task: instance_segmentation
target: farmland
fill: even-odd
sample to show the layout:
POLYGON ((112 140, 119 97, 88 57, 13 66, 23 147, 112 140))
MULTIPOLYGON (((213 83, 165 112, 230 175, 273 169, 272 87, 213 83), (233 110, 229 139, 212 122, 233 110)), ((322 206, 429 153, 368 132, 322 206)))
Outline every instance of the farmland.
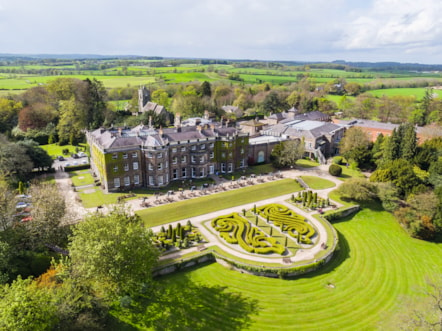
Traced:
MULTIPOLYGON (((253 66, 243 66, 243 64, 232 61, 226 64, 202 64, 194 60, 177 60, 163 61, 164 65, 150 60, 132 60, 127 62, 116 60, 102 60, 88 62, 72 61, 67 63, 57 64, 46 63, 39 65, 33 63, 20 65, 0 65, 0 91, 7 91, 25 90, 38 85, 45 84, 49 81, 61 77, 68 77, 81 79, 94 78, 102 82, 107 89, 130 86, 172 84, 199 81, 217 82, 222 81, 228 81, 229 74, 238 74, 240 79, 236 81, 229 80, 234 84, 258 84, 267 83, 273 85, 291 84, 307 77, 314 83, 321 84, 343 79, 348 82, 354 82, 362 85, 387 81, 391 83, 417 79, 439 79, 442 83, 442 77, 439 73, 407 71, 375 71, 368 69, 356 71, 327 68, 310 67, 306 65, 282 65, 276 66, 267 62, 267 67, 253 66)), ((383 92, 373 91, 374 95, 379 96, 383 94, 393 95, 397 93, 403 95, 414 91, 381 90, 383 92)), ((414 94, 418 97, 423 93, 419 91, 414 94)))

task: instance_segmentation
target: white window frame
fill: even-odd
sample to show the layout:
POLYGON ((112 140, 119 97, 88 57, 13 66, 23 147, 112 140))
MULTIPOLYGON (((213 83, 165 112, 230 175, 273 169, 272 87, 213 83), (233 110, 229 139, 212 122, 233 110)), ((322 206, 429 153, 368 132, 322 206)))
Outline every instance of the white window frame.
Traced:
POLYGON ((210 152, 210 159, 214 159, 214 152, 210 152))
POLYGON ((183 163, 187 162, 187 158, 186 155, 182 155, 181 158, 181 163, 183 163))
POLYGON ((114 186, 115 188, 119 188, 121 185, 120 178, 116 177, 118 178, 114 178, 114 186))
POLYGON ((172 171, 172 177, 175 181, 175 179, 179 179, 178 170, 179 169, 174 168, 172 171))
POLYGON ((162 158, 163 157, 163 153, 158 153, 157 156, 157 158, 162 158))
POLYGON ((148 165, 148 170, 153 170, 153 165, 154 164, 150 163, 148 165))
POLYGON ((197 147, 196 145, 192 145, 191 148, 192 151, 194 151, 198 148, 197 147))
POLYGON ((191 163, 195 163, 196 161, 196 159, 194 155, 191 155, 191 163))
POLYGON ((185 167, 183 168, 181 168, 181 177, 183 178, 187 178, 187 168, 185 167))
POLYGON ((228 163, 228 171, 229 173, 233 172, 233 163, 228 163))
POLYGON ((153 153, 152 152, 148 152, 147 155, 148 158, 153 158, 153 153))
POLYGON ((113 168, 114 173, 115 172, 118 172, 118 165, 115 165, 113 168))
POLYGON ((181 152, 185 152, 186 151, 186 147, 184 146, 181 147, 181 152))
POLYGON ((176 153, 177 152, 177 148, 175 147, 173 147, 172 150, 173 153, 176 153))
POLYGON ((192 167, 191 170, 191 177, 194 178, 196 177, 197 170, 196 167, 192 167))
POLYGON ((138 162, 133 162, 133 170, 138 170, 139 168, 138 162))
POLYGON ((124 171, 129 171, 129 164, 125 163, 124 166, 124 171))
POLYGON ((118 159, 118 154, 117 153, 113 153, 112 155, 112 159, 118 159))
POLYGON ((123 153, 123 159, 127 159, 128 157, 128 153, 123 153))
POLYGON ((210 175, 214 174, 215 170, 215 169, 214 165, 210 165, 209 168, 209 174, 212 174, 210 175))
POLYGON ((204 163, 205 161, 205 157, 206 156, 202 155, 200 157, 200 163, 204 163))
POLYGON ((132 158, 137 158, 138 157, 138 153, 137 152, 133 152, 132 154, 132 158))
POLYGON ((200 147, 201 150, 205 150, 206 149, 206 145, 205 144, 201 144, 200 147))
POLYGON ((177 164, 178 162, 178 157, 174 156, 172 159, 172 164, 177 164))
POLYGON ((162 170, 163 168, 163 163, 161 162, 157 164, 157 170, 162 170))
POLYGON ((163 175, 159 175, 158 177, 157 175, 157 179, 158 185, 164 185, 164 179, 163 175))
POLYGON ((126 186, 130 186, 130 177, 129 176, 125 176, 124 179, 124 185, 126 186))
POLYGON ((139 185, 140 184, 139 175, 137 174, 135 175, 134 176, 134 183, 135 185, 139 185))
POLYGON ((154 184, 154 176, 149 176, 149 184, 150 186, 154 186, 155 182, 154 184))

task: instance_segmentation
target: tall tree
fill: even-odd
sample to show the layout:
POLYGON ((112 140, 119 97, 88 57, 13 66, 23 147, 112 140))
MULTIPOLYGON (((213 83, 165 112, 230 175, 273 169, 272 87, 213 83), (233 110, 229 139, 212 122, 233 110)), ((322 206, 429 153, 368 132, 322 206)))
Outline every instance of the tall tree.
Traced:
POLYGON ((74 226, 71 241, 69 248, 72 264, 73 275, 89 284, 106 299, 113 299, 127 295, 138 295, 151 278, 151 271, 157 260, 159 252, 152 242, 152 232, 142 224, 141 219, 136 215, 131 215, 123 209, 115 209, 106 215, 97 213, 86 218, 86 220, 74 226))
POLYGON ((26 154, 28 155, 30 159, 33 164, 33 168, 37 168, 42 171, 44 168, 49 168, 52 166, 53 160, 44 149, 40 147, 38 143, 32 140, 24 140, 17 143, 17 144, 25 149, 26 154))
POLYGON ((105 116, 106 106, 106 101, 107 95, 106 90, 102 82, 99 81, 95 78, 91 80, 88 78, 84 82, 86 83, 84 103, 85 121, 89 129, 93 129, 97 128, 103 124, 105 116))
POLYGON ((360 128, 356 127, 352 127, 346 131, 344 136, 339 145, 340 150, 340 154, 345 156, 348 160, 356 162, 361 165, 366 163, 370 158, 370 141, 366 133, 360 128))
POLYGON ((0 133, 5 133, 11 131, 17 123, 18 113, 22 107, 22 103, 18 102, 5 98, 0 98, 0 133))
POLYGON ((401 144, 401 138, 399 134, 398 130, 394 129, 393 128, 392 135, 388 137, 385 141, 385 145, 383 155, 383 162, 389 162, 397 159, 400 157, 401 149, 400 150, 401 144))
POLYGON ((204 81, 201 85, 199 89, 201 96, 206 97, 211 97, 212 94, 211 85, 208 81, 204 81))
POLYGON ((275 146, 271 154, 270 158, 274 166, 278 168, 282 168, 291 166, 295 165, 296 161, 301 158, 304 154, 305 150, 304 141, 296 139, 298 140, 289 140, 281 143, 275 146))
POLYGON ((401 157, 407 160, 411 160, 416 156, 417 148, 417 138, 415 128, 411 123, 408 123, 401 125, 402 129, 402 135, 400 138, 400 151, 401 157))
POLYGON ((29 240, 28 245, 33 249, 39 249, 44 248, 46 244, 53 245, 65 246, 67 238, 67 228, 62 226, 61 225, 65 218, 67 210, 66 207, 65 198, 60 193, 56 185, 49 183, 44 183, 31 185, 29 192, 32 197, 32 204, 33 204, 31 212, 32 221, 26 223, 29 240))
POLYGON ((26 149, 16 143, 10 142, 4 136, 0 135, 0 176, 3 176, 9 180, 14 179, 26 180, 29 174, 32 170, 33 166, 32 162, 29 157, 26 153, 26 149))

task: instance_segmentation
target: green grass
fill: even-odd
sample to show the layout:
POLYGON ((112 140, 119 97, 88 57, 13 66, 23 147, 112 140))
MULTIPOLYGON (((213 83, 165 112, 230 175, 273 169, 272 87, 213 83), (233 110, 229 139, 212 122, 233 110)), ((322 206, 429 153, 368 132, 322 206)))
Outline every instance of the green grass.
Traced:
POLYGON ((208 213, 215 210, 219 210, 269 198, 298 191, 302 188, 292 179, 284 179, 276 181, 229 191, 210 195, 195 199, 186 200, 167 205, 163 205, 138 211, 136 213, 141 216, 147 226, 151 227, 208 213))
POLYGON ((315 176, 301 176, 302 180, 309 186, 309 188, 316 190, 327 189, 336 186, 332 181, 315 176))
POLYGON ((85 144, 80 144, 80 146, 66 145, 60 146, 57 144, 48 144, 46 145, 41 145, 40 147, 46 151, 47 151, 48 155, 49 155, 54 158, 57 156, 63 156, 64 154, 62 153, 63 149, 69 149, 69 155, 76 152, 76 147, 80 148, 79 149, 84 151, 86 146, 85 144))
POLYGON ((93 208, 102 205, 117 204, 118 197, 126 195, 128 193, 113 193, 105 194, 99 187, 89 188, 90 190, 95 188, 95 192, 91 193, 84 193, 84 190, 78 193, 84 207, 87 208, 93 208))
MULTIPOLYGON (((184 329, 185 324, 198 330, 372 330, 379 328, 381 322, 393 320, 397 309, 406 297, 418 302, 420 298, 417 288, 424 285, 426 276, 432 276, 442 273, 442 244, 429 243, 409 238, 389 213, 379 210, 378 206, 372 204, 372 209, 367 208, 354 215, 335 224, 340 237, 340 249, 334 259, 319 271, 291 280, 273 279, 249 275, 231 270, 215 263, 175 274, 159 279, 159 286, 163 287, 165 303, 152 309, 140 316, 150 328, 159 329, 163 326, 168 326, 170 330, 184 329)), ((115 310, 114 316, 119 316, 115 310)))
MULTIPOLYGON (((417 99, 421 99, 423 98, 425 94, 426 88, 390 88, 392 89, 387 89, 371 90, 367 92, 377 97, 388 96, 388 97, 397 96, 412 96, 416 98, 417 99)), ((437 94, 440 97, 442 97, 442 90, 433 90, 433 93, 437 94)))
POLYGON ((80 171, 76 171, 69 174, 71 178, 72 182, 75 187, 88 185, 93 184, 94 184, 94 180, 89 170, 82 170, 80 171))
POLYGON ((304 159, 300 159, 296 161, 296 166, 299 166, 303 168, 310 168, 314 167, 319 166, 319 163, 316 162, 311 160, 304 159))
POLYGON ((344 164, 342 167, 341 165, 342 171, 342 172, 341 176, 337 177, 339 179, 344 181, 353 178, 365 178, 365 176, 361 171, 357 169, 352 169, 349 165, 348 169, 344 164))

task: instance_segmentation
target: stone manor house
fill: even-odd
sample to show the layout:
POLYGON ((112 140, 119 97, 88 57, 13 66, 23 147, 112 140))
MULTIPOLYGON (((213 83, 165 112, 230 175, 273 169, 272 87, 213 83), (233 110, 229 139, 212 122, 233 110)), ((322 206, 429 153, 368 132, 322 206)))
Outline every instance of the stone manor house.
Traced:
POLYGON ((176 115, 175 128, 155 129, 150 125, 146 126, 140 125, 133 128, 123 128, 97 129, 86 134, 91 154, 91 168, 100 181, 106 192, 139 187, 157 188, 167 186, 171 181, 197 178, 203 178, 216 173, 229 173, 247 166, 247 160, 249 140, 248 134, 239 132, 236 128, 217 123, 201 124, 206 123, 203 119, 194 121, 198 125, 181 126, 180 117, 176 115))

